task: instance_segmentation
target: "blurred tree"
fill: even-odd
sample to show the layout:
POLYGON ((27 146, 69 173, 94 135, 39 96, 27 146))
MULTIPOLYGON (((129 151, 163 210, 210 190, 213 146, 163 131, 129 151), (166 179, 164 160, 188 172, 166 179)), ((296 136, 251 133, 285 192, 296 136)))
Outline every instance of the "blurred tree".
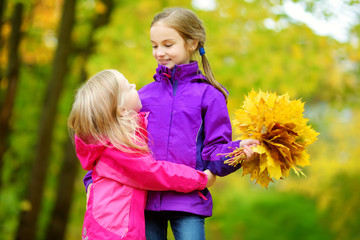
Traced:
MULTIPOLYGON (((59 240, 64 239, 66 228, 68 221, 68 217, 72 199, 74 188, 74 183, 78 167, 78 161, 74 151, 72 139, 68 138, 64 146, 64 150, 65 154, 61 170, 59 174, 59 182, 58 184, 55 205, 47 231, 46 239, 59 240)), ((97 13, 91 22, 91 28, 87 37, 86 38, 87 43, 84 46, 77 49, 77 55, 80 59, 80 82, 84 82, 87 78, 86 66, 87 60, 95 51, 94 50, 97 44, 94 39, 94 36, 97 30, 109 23, 114 4, 112 0, 103 0, 98 2, 98 4, 103 4, 101 8, 95 13, 97 13)))
POLYGON ((64 81, 68 68, 68 59, 70 52, 72 30, 74 23, 76 0, 64 0, 63 12, 60 24, 58 41, 58 45, 53 63, 53 71, 46 93, 45 103, 40 122, 38 139, 33 167, 30 182, 27 199, 29 203, 30 208, 21 210, 20 220, 17 233, 17 239, 29 239, 31 240, 36 238, 36 233, 39 213, 41 205, 47 170, 53 134, 54 119, 55 119, 58 101, 64 85, 64 81))
POLYGON ((205 13, 200 15, 208 27, 209 40, 207 44, 209 48, 208 52, 215 74, 221 76, 220 82, 229 88, 231 98, 236 102, 243 99, 243 92, 261 89, 265 91, 275 91, 281 94, 287 92, 294 98, 301 98, 307 102, 319 102, 323 101, 330 102, 343 106, 348 100, 360 92, 359 81, 355 74, 349 73, 348 68, 352 66, 354 62, 349 62, 349 56, 354 54, 354 48, 347 43, 341 43, 328 37, 318 36, 308 27, 304 24, 294 21, 277 9, 281 6, 281 1, 243 1, 239 3, 229 0, 218 2, 219 10, 210 15, 205 13), (221 52, 216 44, 221 44, 221 52))
MULTIPOLYGON (((5 10, 6 2, 6 0, 2 0, 1 2, 0 0, 0 50, 1 52, 3 45, 3 41, 4 43, 2 36, 3 38, 2 33, 2 29, 4 21, 4 18, 3 18, 5 10)), ((2 78, 2 74, 1 70, 2 70, 0 67, 0 84, 1 82, 2 78)))
POLYGON ((59 240, 64 239, 68 222, 69 211, 70 211, 74 189, 74 183, 78 167, 77 161, 78 161, 74 151, 73 142, 69 139, 64 145, 65 156, 64 157, 62 167, 60 173, 54 209, 52 213, 46 234, 46 239, 59 240))
POLYGON ((0 115, 0 192, 2 187, 3 157, 8 147, 8 138, 11 131, 11 125, 10 121, 12 114, 15 100, 16 96, 17 88, 19 77, 20 61, 19 54, 19 47, 22 34, 21 29, 23 14, 23 3, 17 3, 14 8, 14 11, 11 22, 12 29, 9 41, 8 60, 8 67, 6 75, 3 84, 7 86, 5 90, 1 89, 1 94, 4 90, 5 94, 5 98, 0 101, 1 110, 0 115))
MULTIPOLYGON (((327 68, 325 81, 320 81, 320 90, 315 100, 325 100, 331 103, 337 107, 350 106, 360 106, 360 100, 358 96, 360 93, 360 80, 359 76, 360 66, 360 36, 359 32, 360 26, 360 0, 335 1, 323 0, 288 0, 303 6, 305 11, 311 14, 316 19, 325 21, 328 20, 338 21, 344 27, 343 36, 345 43, 335 43, 337 47, 332 47, 328 55, 327 59, 317 59, 322 62, 327 62, 326 65, 332 65, 327 68), (349 29, 346 29, 345 25, 349 26, 349 29)), ((325 38, 321 46, 324 46, 325 38)), ((333 39, 333 37, 329 37, 326 39, 333 39)), ((296 25, 300 23, 295 21, 296 25)), ((321 77, 318 73, 316 76, 321 77)))
POLYGON ((322 194, 329 196, 328 205, 324 211, 323 214, 324 221, 330 231, 335 234, 337 240, 346 239, 360 239, 360 232, 358 227, 360 212, 360 204, 359 206, 360 194, 360 174, 349 174, 346 172, 339 171, 329 184, 325 189, 330 192, 322 194))

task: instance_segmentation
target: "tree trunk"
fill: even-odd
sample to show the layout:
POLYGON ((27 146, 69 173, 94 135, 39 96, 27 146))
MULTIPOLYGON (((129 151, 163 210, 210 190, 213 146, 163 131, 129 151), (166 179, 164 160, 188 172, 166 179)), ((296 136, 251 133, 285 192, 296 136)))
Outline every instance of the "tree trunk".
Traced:
POLYGON ((75 7, 76 0, 64 0, 63 11, 59 30, 58 45, 53 63, 53 70, 49 85, 48 85, 46 98, 40 122, 37 146, 35 150, 35 156, 28 194, 26 201, 28 201, 31 207, 29 210, 22 210, 16 238, 20 240, 32 240, 36 238, 36 234, 38 218, 42 201, 43 192, 48 165, 56 113, 59 99, 63 88, 65 76, 68 68, 68 58, 70 54, 71 39, 71 35, 74 23, 75 7))
POLYGON ((56 240, 60 240, 64 239, 65 234, 66 230, 66 224, 68 220, 69 212, 71 206, 72 198, 74 190, 74 184, 77 172, 79 166, 77 158, 74 151, 74 147, 72 142, 70 138, 65 144, 64 148, 66 152, 64 162, 60 174, 59 181, 59 185, 57 193, 57 197, 50 224, 47 231, 46 239, 56 240))
MULTIPOLYGON (((3 16, 4 16, 4 12, 6 4, 6 1, 4 0, 0 0, 0 53, 3 47, 4 41, 2 38, 2 26, 4 21, 3 16)), ((3 77, 3 75, 2 72, 3 70, 0 66, 0 85, 3 77)))
MULTIPOLYGON (((4 12, 6 4, 6 1, 5 0, 1 0, 0 3, 0 33, 2 29, 3 20, 4 12)), ((1 34, 0 37, 0 42, 1 44, 2 43, 1 34)), ((1 46, 3 45, 0 44, 0 48, 1 50, 1 46)))
POLYGON ((3 161, 4 161, 3 157, 8 147, 8 138, 10 131, 10 121, 12 114, 16 95, 16 91, 18 83, 20 63, 19 54, 19 45, 21 37, 21 29, 23 10, 23 4, 18 2, 15 6, 14 13, 11 21, 12 29, 9 41, 8 68, 6 76, 7 86, 6 95, 1 107, 0 118, 0 189, 1 191, 2 183, 3 161))
MULTIPOLYGON (((70 138, 69 138, 66 144, 65 149, 66 153, 62 169, 60 173, 59 184, 57 191, 57 197, 55 205, 47 231, 46 239, 56 240, 60 240, 64 239, 70 209, 71 205, 74 188, 74 182, 79 165, 70 138)), ((97 14, 93 21, 91 30, 88 37, 88 41, 85 47, 80 52, 82 60, 80 82, 87 80, 87 74, 85 70, 86 61, 93 52, 96 45, 94 42, 94 35, 98 29, 105 25, 109 22, 113 5, 113 0, 101 0, 108 9, 103 13, 97 14)))

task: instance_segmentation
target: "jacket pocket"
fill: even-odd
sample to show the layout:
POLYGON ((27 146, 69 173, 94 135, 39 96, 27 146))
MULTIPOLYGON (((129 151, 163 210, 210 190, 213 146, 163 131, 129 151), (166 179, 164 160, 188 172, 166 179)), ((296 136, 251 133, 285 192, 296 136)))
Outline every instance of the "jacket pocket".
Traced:
POLYGON ((111 180, 103 178, 93 184, 92 189, 94 195, 93 202, 93 216, 100 226, 111 232, 118 235, 122 235, 128 233, 129 223, 129 216, 130 210, 131 200, 133 189, 127 186, 111 180))

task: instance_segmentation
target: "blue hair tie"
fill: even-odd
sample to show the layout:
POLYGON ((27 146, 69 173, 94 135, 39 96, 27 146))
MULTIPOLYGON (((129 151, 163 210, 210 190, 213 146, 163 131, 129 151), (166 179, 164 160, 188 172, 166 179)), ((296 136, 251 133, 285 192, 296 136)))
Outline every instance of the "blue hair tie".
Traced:
POLYGON ((205 50, 204 47, 200 47, 199 50, 200 55, 203 56, 205 54, 205 50))

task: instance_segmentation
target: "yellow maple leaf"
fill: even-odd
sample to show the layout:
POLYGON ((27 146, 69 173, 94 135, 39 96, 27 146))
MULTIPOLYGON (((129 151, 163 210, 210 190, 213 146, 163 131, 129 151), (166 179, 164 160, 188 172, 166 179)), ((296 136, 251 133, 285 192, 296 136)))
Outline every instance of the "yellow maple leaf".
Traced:
POLYGON ((253 147, 253 151, 259 154, 255 160, 249 162, 245 160, 246 156, 241 148, 236 148, 233 152, 228 155, 228 160, 224 162, 233 165, 242 164, 243 176, 249 174, 252 180, 254 180, 263 187, 267 187, 270 182, 274 182, 273 179, 277 180, 287 178, 291 168, 298 175, 304 175, 298 166, 302 167, 310 165, 310 156, 306 151, 306 147, 316 141, 318 133, 307 124, 309 120, 303 117, 304 103, 300 100, 290 100, 289 94, 284 94, 279 96, 275 93, 264 92, 260 91, 256 93, 253 89, 245 98, 242 108, 235 111, 235 118, 232 122, 235 127, 236 132, 241 135, 240 139, 254 138, 260 141, 261 145, 253 147))

